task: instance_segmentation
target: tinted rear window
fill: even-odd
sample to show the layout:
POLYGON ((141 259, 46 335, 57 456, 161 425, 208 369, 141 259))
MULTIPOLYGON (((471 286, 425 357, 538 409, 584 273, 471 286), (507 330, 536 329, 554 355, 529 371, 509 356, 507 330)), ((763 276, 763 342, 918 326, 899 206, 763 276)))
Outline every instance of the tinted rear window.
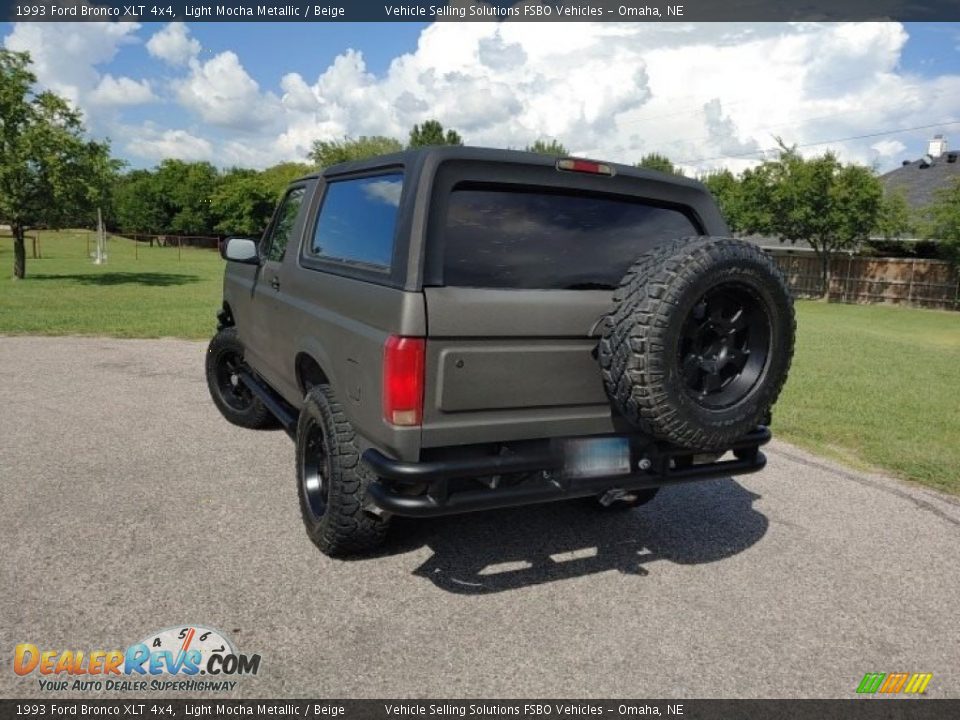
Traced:
POLYGON ((700 232, 682 211, 620 197, 571 195, 536 190, 490 189, 460 186, 450 195, 444 233, 444 281, 446 285, 494 288, 585 289, 615 287, 638 256, 652 244, 700 232))
POLYGON ((330 182, 326 188, 313 239, 308 249, 310 255, 324 259, 385 269, 390 267, 393 253, 396 220, 402 189, 402 174, 392 173, 377 176, 330 182))

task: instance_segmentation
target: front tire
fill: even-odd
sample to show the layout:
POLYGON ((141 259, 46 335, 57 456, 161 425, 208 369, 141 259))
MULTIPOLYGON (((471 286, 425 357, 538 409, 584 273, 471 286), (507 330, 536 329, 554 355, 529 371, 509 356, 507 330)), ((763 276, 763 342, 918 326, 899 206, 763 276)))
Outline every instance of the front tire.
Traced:
POLYGON ((278 423, 274 416, 240 379, 239 372, 243 365, 244 349, 239 340, 235 326, 221 329, 213 338, 208 347, 205 365, 207 383, 212 400, 224 418, 234 425, 250 429, 264 429, 276 427, 278 423))
POLYGON ((375 477, 361 461, 354 430, 329 386, 319 385, 309 389, 298 420, 296 446, 297 487, 302 517, 308 537, 325 554, 333 557, 366 552, 383 543, 389 522, 364 510, 366 490, 375 477))

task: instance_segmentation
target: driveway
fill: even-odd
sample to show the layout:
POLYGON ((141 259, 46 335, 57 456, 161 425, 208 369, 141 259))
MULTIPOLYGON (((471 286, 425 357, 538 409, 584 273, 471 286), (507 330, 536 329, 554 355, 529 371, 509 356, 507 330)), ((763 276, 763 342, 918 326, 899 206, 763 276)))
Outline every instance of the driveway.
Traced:
POLYGON ((14 645, 28 641, 44 649, 123 649, 159 629, 191 623, 222 629, 242 652, 262 655, 260 672, 217 697, 850 697, 865 672, 933 672, 928 697, 959 697, 960 502, 886 477, 850 472, 776 440, 770 447, 768 469, 757 475, 667 488, 649 507, 608 515, 575 502, 425 521, 397 521, 387 550, 375 557, 348 561, 328 560, 307 541, 298 515, 291 441, 281 432, 251 432, 227 425, 209 402, 203 376, 204 344, 172 340, 0 337, 0 554, 0 649, 8 655, 0 671, 0 697, 38 696, 37 673, 22 679, 11 671, 14 645))

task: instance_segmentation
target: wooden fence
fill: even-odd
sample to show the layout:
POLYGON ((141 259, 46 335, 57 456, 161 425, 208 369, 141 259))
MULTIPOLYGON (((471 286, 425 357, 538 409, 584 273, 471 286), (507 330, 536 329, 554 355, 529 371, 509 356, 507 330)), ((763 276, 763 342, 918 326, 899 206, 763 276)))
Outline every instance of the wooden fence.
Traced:
MULTIPOLYGON (((926 259, 876 258, 843 254, 832 257, 829 300, 852 303, 888 303, 913 305, 922 307, 960 310, 960 274, 949 262, 926 259)), ((787 278, 791 289, 797 297, 819 297, 823 295, 819 259, 812 254, 790 254, 774 250, 772 254, 787 278)))

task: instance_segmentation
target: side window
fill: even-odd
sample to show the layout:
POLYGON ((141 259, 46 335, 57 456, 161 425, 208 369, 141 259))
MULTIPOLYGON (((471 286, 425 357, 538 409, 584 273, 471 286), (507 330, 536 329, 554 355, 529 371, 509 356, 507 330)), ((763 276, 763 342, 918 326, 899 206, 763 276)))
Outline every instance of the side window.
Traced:
POLYGON ((310 256, 383 270, 390 268, 393 254, 395 229, 403 182, 402 173, 393 173, 376 176, 331 182, 327 186, 313 238, 307 250, 310 256))
POLYGON ((289 191, 283 200, 275 217, 274 222, 269 231, 269 236, 264 239, 264 256, 266 260, 281 261, 295 224, 303 199, 305 191, 305 187, 298 187, 289 191))

